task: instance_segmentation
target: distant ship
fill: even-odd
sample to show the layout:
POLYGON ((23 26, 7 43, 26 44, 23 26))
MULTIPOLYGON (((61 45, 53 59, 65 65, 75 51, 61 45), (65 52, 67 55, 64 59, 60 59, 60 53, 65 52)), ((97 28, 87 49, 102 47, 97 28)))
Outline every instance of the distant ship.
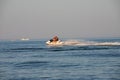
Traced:
POLYGON ((23 38, 20 40, 25 41, 29 40, 29 38, 23 38))

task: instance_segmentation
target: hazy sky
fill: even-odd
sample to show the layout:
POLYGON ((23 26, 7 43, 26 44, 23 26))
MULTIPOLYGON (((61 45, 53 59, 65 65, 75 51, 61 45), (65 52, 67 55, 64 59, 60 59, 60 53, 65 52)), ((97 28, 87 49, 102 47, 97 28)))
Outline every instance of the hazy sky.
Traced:
POLYGON ((78 38, 85 37, 83 38, 102 37, 120 37, 120 0, 0 0, 0 39, 19 39, 25 37, 34 39, 49 38, 54 37, 52 36, 57 35, 62 38, 78 38))

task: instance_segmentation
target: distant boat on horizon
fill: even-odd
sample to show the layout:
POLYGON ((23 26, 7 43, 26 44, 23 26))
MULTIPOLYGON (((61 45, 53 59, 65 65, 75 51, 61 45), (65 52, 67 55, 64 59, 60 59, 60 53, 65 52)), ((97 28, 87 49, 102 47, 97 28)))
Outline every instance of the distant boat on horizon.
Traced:
POLYGON ((28 38, 23 38, 20 40, 24 41, 31 40, 28 38))

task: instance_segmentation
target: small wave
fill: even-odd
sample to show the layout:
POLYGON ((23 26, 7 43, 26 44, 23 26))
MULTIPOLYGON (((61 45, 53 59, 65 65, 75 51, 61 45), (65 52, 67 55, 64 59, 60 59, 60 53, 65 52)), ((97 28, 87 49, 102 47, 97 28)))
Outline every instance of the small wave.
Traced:
POLYGON ((120 49, 120 47, 118 46, 98 46, 92 45, 94 46, 64 46, 60 48, 60 47, 55 48, 51 47, 53 48, 48 48, 47 51, 52 52, 50 51, 54 52, 65 51, 75 51, 88 50, 102 50, 115 49, 120 49))
POLYGON ((10 49, 13 50, 40 50, 45 48, 13 48, 15 49, 10 49))
POLYGON ((3 52, 23 52, 32 51, 36 51, 45 50, 47 48, 14 48, 10 49, 4 49, 3 52))
POLYGON ((28 62, 23 62, 15 64, 15 67, 22 68, 27 68, 38 67, 43 66, 48 64, 50 62, 44 61, 26 61, 28 62))
POLYGON ((100 54, 93 53, 89 54, 73 54, 69 56, 82 57, 120 57, 120 54, 119 53, 113 54, 106 54, 102 53, 100 54))

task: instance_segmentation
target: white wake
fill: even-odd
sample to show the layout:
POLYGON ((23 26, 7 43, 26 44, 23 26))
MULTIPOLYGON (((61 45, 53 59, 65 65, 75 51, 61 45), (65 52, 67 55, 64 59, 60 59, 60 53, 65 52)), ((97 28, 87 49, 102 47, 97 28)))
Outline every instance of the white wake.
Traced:
POLYGON ((64 45, 75 45, 84 46, 91 45, 104 46, 111 46, 114 45, 112 46, 116 45, 120 45, 120 42, 98 42, 92 41, 88 41, 80 40, 82 41, 76 40, 66 40, 68 41, 63 41, 64 43, 64 45))

